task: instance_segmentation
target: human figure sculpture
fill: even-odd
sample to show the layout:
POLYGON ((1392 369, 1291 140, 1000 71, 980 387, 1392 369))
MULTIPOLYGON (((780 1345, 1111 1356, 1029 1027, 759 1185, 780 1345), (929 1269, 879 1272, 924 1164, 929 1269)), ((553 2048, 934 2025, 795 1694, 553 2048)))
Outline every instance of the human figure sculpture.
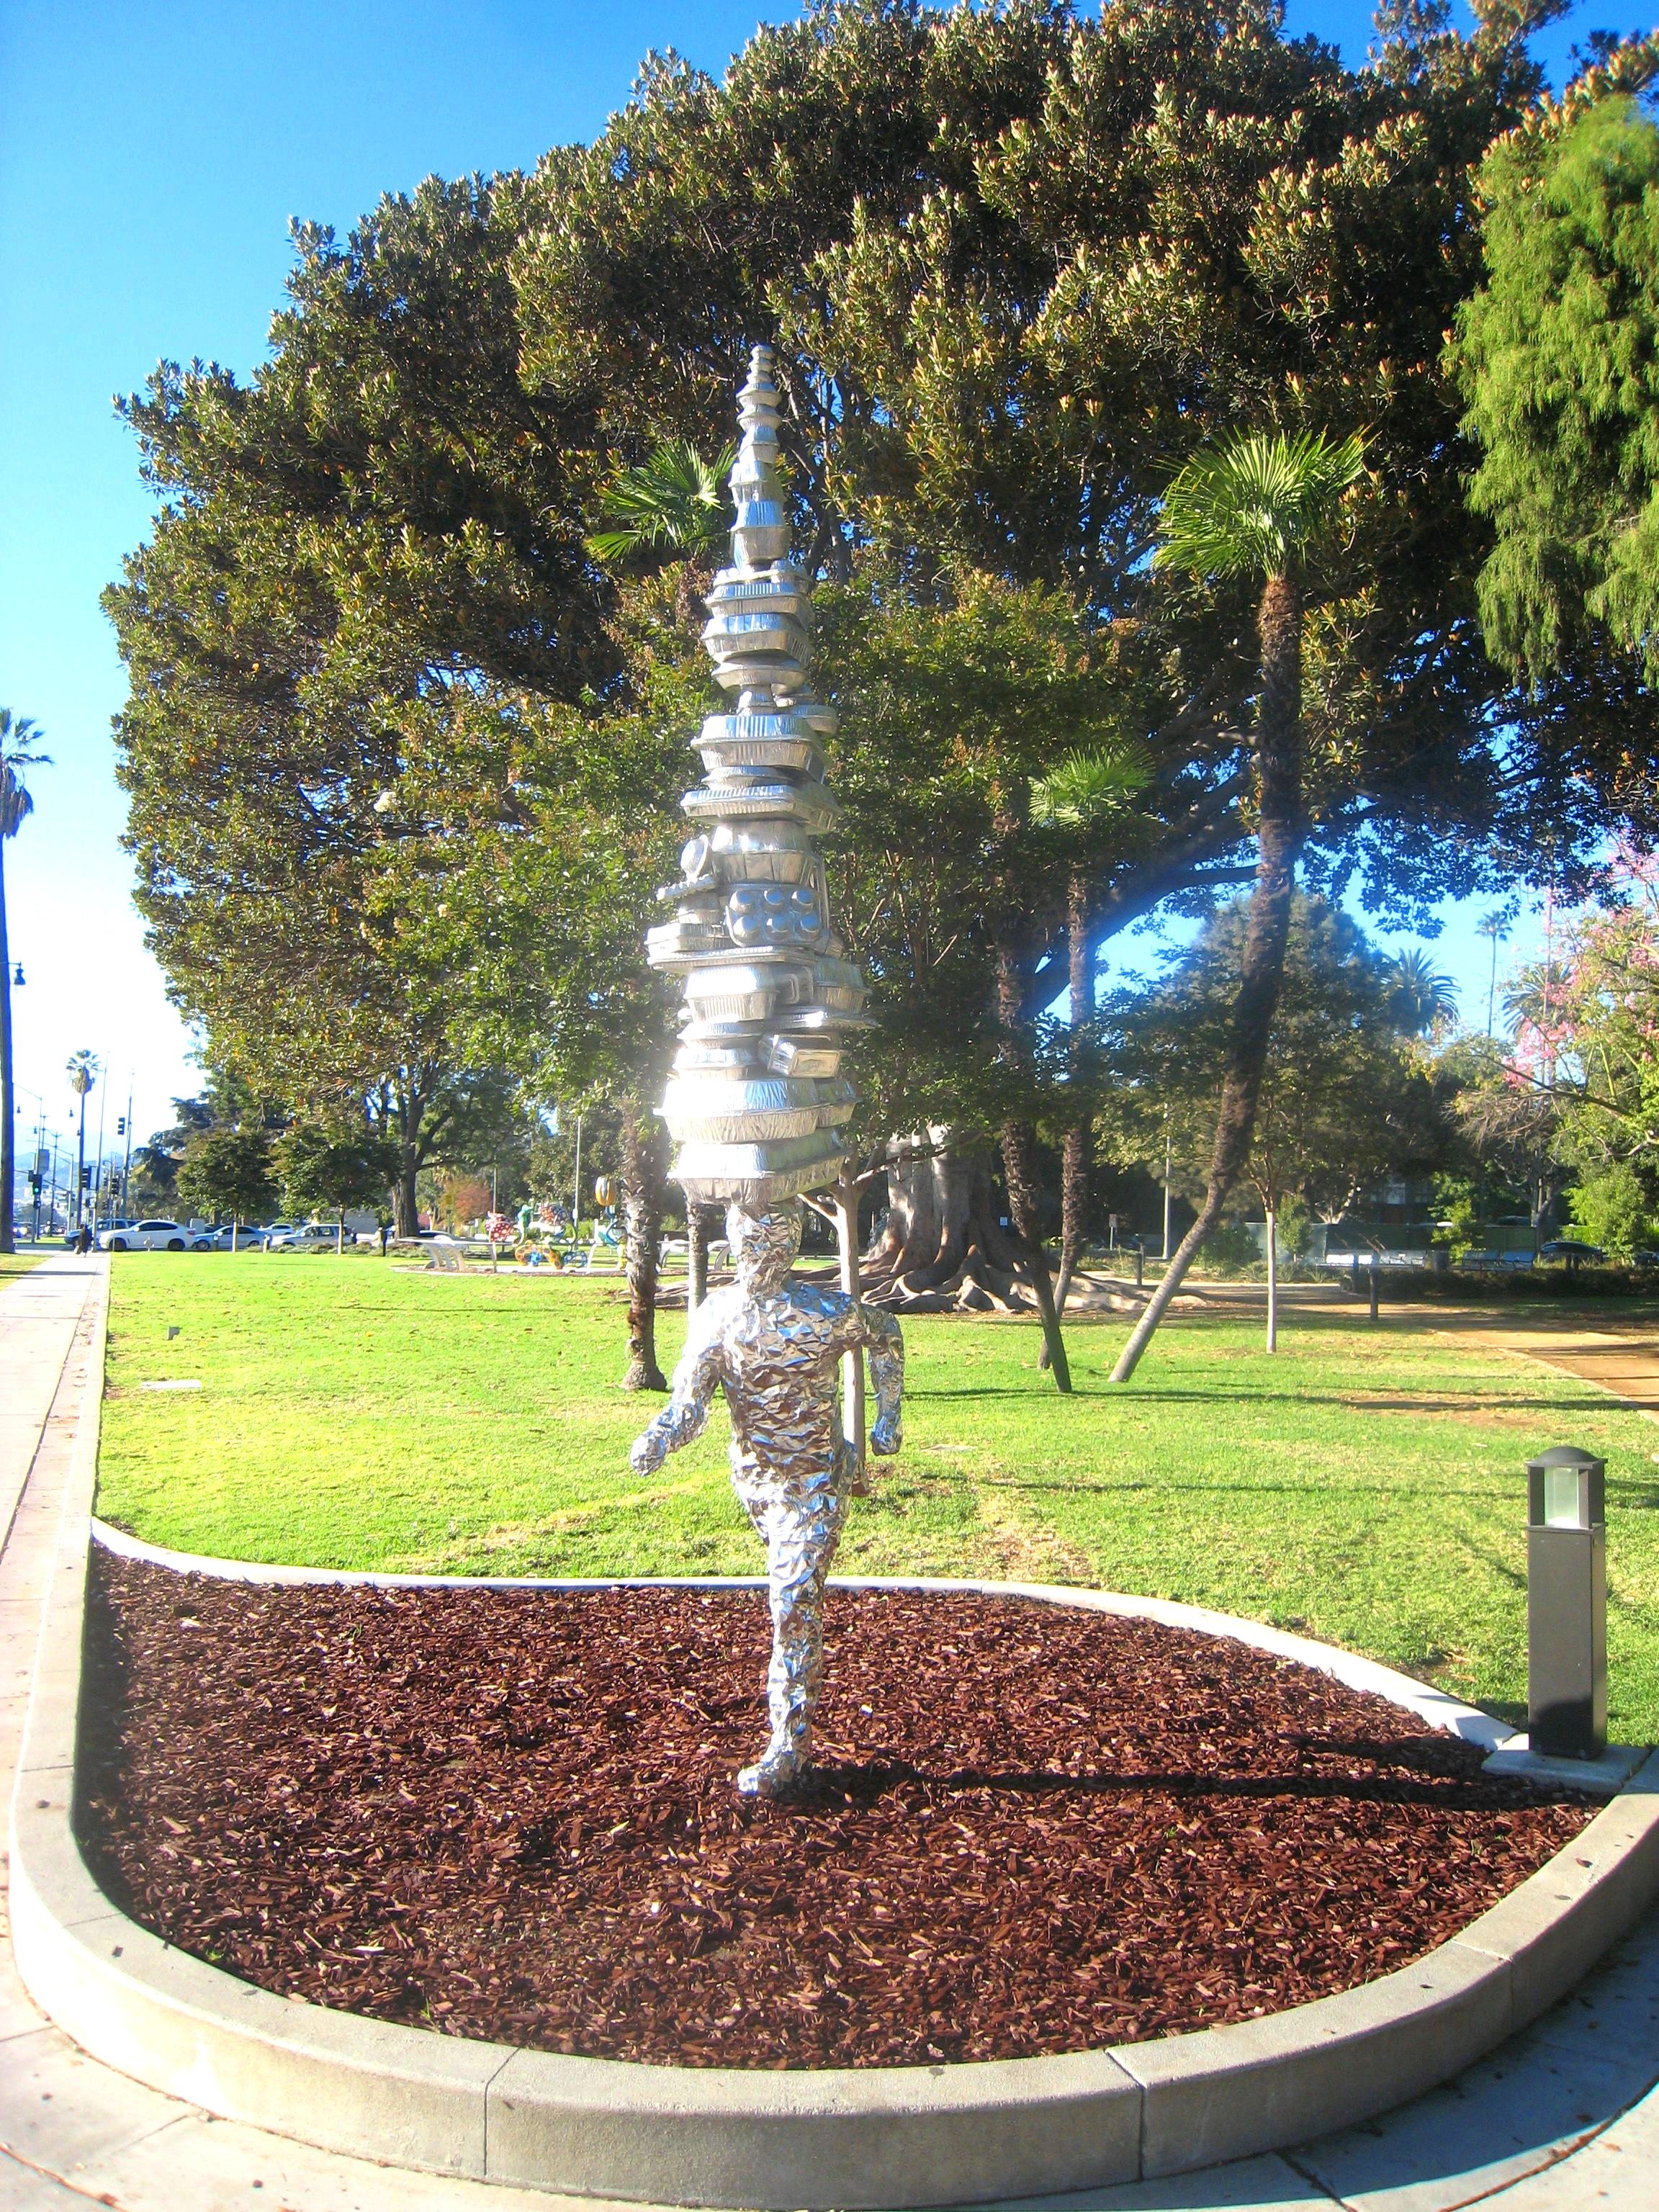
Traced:
POLYGON ((811 1729, 822 1672, 822 1595, 851 1498, 867 1488, 854 1450, 842 1434, 836 1394, 837 1365, 844 1352, 867 1350, 877 1408, 869 1448, 888 1455, 900 1449, 903 1348, 895 1318, 847 1294, 791 1277, 803 1226, 799 1205, 792 1200, 757 1215, 732 1204, 726 1222, 738 1280, 710 1294, 693 1314, 669 1404, 636 1439, 630 1455, 635 1470, 644 1475, 702 1432, 716 1387, 724 1389, 732 1420, 731 1465, 737 1496, 766 1546, 773 1645, 767 1681, 770 1738, 758 1762, 740 1771, 736 1786, 742 1794, 781 1798, 798 1786, 809 1765, 811 1729))

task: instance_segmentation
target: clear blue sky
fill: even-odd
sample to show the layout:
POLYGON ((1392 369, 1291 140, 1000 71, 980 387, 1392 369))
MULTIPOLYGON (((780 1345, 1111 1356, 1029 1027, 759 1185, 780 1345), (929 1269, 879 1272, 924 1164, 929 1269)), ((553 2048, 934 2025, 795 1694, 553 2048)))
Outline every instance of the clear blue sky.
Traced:
MULTIPOLYGON (((641 55, 669 45, 716 73, 756 26, 754 0, 581 7, 562 0, 266 0, 259 6, 217 0, 0 0, 0 292, 7 313, 0 383, 0 701, 40 723, 55 764, 33 778, 37 812, 5 854, 13 951, 27 979, 15 996, 20 1134, 32 1135, 40 1097, 50 1127, 68 1127, 67 1056, 84 1045, 107 1064, 108 1142, 132 1076, 140 1136, 169 1119, 168 1101, 198 1086, 184 1027, 169 1007, 131 904, 109 727, 125 687, 98 596, 149 520, 131 437, 112 416, 111 395, 137 387, 158 358, 214 357, 245 374, 257 366, 289 265, 287 219, 314 217, 343 230, 386 191, 410 189, 423 175, 529 166, 550 143, 592 136, 623 99, 641 55)), ((1339 0, 1296 0, 1290 23, 1334 40, 1357 60, 1370 36, 1369 9, 1339 0)), ((1466 1012, 1484 1013, 1486 950, 1455 915, 1437 950, 1467 989, 1466 1012)), ((1540 43, 1558 81, 1572 40, 1590 25, 1630 30, 1646 21, 1621 4, 1583 7, 1540 43)))

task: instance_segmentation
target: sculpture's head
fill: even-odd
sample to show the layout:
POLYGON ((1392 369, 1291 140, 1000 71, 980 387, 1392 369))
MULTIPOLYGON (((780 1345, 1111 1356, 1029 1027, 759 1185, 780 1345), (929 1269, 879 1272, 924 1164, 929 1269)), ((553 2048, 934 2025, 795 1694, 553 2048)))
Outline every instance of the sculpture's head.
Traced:
POLYGON ((779 1290, 799 1254, 802 1231, 801 1208, 795 1200, 756 1216, 733 1203, 726 1212, 726 1233, 740 1289, 748 1297, 767 1296, 779 1290))

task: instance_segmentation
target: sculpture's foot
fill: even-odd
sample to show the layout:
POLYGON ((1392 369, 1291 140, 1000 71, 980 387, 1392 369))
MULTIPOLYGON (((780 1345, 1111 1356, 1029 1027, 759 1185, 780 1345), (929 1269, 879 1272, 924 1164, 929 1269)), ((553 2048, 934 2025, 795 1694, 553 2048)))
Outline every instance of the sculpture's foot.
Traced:
POLYGON ((743 1768, 737 1776, 736 1789, 743 1796, 779 1799, 791 1795, 808 1771, 807 1759, 792 1749, 769 1750, 757 1764, 743 1768))

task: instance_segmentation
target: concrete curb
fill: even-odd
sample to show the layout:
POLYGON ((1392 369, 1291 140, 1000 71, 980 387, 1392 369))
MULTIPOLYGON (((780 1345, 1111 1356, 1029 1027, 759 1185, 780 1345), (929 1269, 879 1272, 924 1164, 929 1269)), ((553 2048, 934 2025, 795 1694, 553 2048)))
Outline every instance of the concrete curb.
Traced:
MULTIPOLYGON (((12 1912, 19 1966, 33 1997, 94 2057, 212 2112, 322 2145, 429 2171, 636 2201, 762 2209, 918 2207, 1041 2195, 1175 2173, 1295 2143, 1380 2112, 1469 2065, 1562 1996, 1659 1891, 1659 1756, 1554 1860, 1455 1938, 1413 1965, 1356 1990, 1256 2021, 1060 2057, 930 2067, 771 2073, 639 2066, 486 2045, 368 2021, 279 1998, 173 1949, 122 1915, 94 1884, 74 1838, 70 1804, 99 1396, 88 1387, 65 1506, 12 1814, 12 1912)), ((1504 1726, 1370 1662, 1229 1617, 1152 1601, 1044 1586, 872 1579, 841 1587, 969 1589, 1085 1607, 1231 1637, 1370 1688, 1476 1741, 1504 1726)), ((163 1555, 100 1527, 111 1548, 178 1568, 258 1581, 478 1587, 477 1578, 349 1576, 163 1555)), ((702 1587, 759 1587, 750 1578, 684 1578, 702 1587)), ((485 1587, 593 1588, 513 1578, 485 1587)))

